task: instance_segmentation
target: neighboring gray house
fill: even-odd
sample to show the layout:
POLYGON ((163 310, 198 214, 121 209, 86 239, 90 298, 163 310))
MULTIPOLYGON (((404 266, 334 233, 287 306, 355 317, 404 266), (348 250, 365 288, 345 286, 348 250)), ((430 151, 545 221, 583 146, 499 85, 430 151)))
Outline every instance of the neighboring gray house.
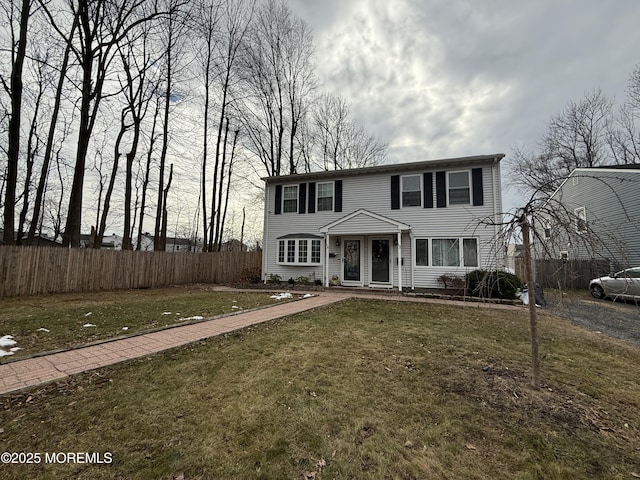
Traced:
POLYGON ((536 227, 541 241, 536 250, 538 255, 554 258, 608 260, 612 271, 640 265, 640 165, 575 169, 552 195, 545 208, 554 212, 553 216, 543 214, 536 227))
POLYGON ((406 289, 443 287, 437 278, 443 275, 463 275, 470 270, 495 266, 502 248, 498 248, 499 227, 487 223, 498 223, 502 217, 500 163, 504 154, 476 156, 265 178, 265 202, 262 270, 265 282, 276 275, 283 280, 301 277, 321 280, 324 285, 337 284, 352 286, 406 289))

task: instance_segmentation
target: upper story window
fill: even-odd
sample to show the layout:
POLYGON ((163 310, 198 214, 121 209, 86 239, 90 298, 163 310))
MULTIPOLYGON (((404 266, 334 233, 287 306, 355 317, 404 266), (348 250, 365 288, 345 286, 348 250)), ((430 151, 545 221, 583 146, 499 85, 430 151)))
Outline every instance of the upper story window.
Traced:
POLYGON ((288 213, 296 213, 298 210, 298 188, 297 184, 292 186, 284 186, 283 191, 283 212, 288 213))
POLYGON ((461 172, 448 172, 448 183, 449 203, 450 205, 463 204, 470 204, 471 195, 470 194, 470 186, 469 171, 463 171, 461 172))
POLYGON ((326 211, 333 211, 334 189, 334 185, 332 181, 328 183, 317 183, 317 212, 326 211))
POLYGON ((421 191, 421 175, 410 175, 401 177, 402 195, 401 194, 402 202, 402 207, 421 206, 421 200, 422 196, 421 191))
POLYGON ((581 207, 574 210, 575 218, 575 227, 577 233, 586 233, 588 228, 587 226, 586 211, 586 207, 581 207))

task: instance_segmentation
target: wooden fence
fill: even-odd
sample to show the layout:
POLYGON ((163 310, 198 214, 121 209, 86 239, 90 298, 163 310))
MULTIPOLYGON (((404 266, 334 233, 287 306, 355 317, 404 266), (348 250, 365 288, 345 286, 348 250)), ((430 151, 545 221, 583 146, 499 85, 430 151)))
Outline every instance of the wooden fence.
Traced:
POLYGON ((28 295, 63 292, 79 292, 160 287, 169 285, 199 283, 229 283, 235 281, 246 268, 260 272, 262 252, 214 252, 210 253, 117 251, 106 250, 2 246, 0 250, 0 297, 28 295))
MULTIPOLYGON (((609 274, 609 262, 604 260, 569 260, 565 261, 558 259, 548 259, 544 260, 537 260, 535 264, 536 282, 544 288, 581 289, 588 288, 590 279, 609 274)), ((516 274, 519 278, 524 279, 524 258, 516 258, 515 266, 516 274)))

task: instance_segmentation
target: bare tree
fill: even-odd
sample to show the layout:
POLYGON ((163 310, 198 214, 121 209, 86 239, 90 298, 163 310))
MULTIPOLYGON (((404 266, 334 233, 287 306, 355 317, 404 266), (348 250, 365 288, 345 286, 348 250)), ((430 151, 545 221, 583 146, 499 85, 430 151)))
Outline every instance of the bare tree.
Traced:
POLYGON ((521 148, 516 148, 512 160, 510 178, 513 183, 531 191, 537 191, 545 193, 552 193, 572 170, 576 168, 597 166, 607 162, 609 158, 609 152, 607 146, 607 134, 611 119, 612 102, 599 90, 595 90, 577 102, 571 101, 562 113, 552 118, 548 124, 546 133, 539 145, 539 152, 528 153, 521 148))
POLYGON ((69 11, 62 15, 62 19, 52 11, 46 3, 41 3, 53 27, 65 42, 69 42, 75 32, 65 29, 69 25, 68 16, 78 19, 77 42, 71 43, 71 49, 81 69, 80 97, 78 135, 74 172, 63 244, 74 247, 79 246, 81 225, 86 158, 91 137, 98 115, 100 104, 105 95, 103 90, 111 69, 118 45, 131 32, 140 25, 160 15, 157 10, 145 11, 149 3, 142 0, 125 0, 115 3, 104 0, 68 0, 69 11))
POLYGON ((313 116, 313 130, 315 137, 315 146, 316 166, 323 170, 336 170, 350 168, 358 168, 376 165, 382 162, 386 155, 387 146, 376 139, 374 135, 368 134, 351 118, 349 106, 344 99, 326 94, 322 94, 316 101, 313 116))
POLYGON ((7 161, 7 170, 5 188, 4 213, 4 243, 9 244, 15 244, 15 213, 16 193, 20 148, 20 137, 22 106, 23 82, 22 76, 27 46, 27 34, 32 4, 32 0, 22 0, 20 10, 16 11, 13 2, 2 5, 7 20, 11 26, 11 69, 9 83, 4 77, 0 77, 3 87, 11 99, 11 111, 9 115, 7 161), (16 16, 19 20, 17 30, 14 28, 16 16))
MULTIPOLYGON (((221 65, 216 76, 220 81, 219 86, 221 97, 218 120, 214 164, 212 179, 211 214, 208 220, 204 209, 203 211, 205 230, 204 238, 208 249, 212 250, 222 232, 218 213, 223 207, 220 202, 223 178, 223 173, 220 169, 220 164, 225 160, 221 158, 221 149, 226 150, 226 143, 223 144, 223 126, 229 115, 228 111, 231 103, 234 99, 233 87, 236 82, 237 65, 239 58, 239 53, 247 34, 248 29, 252 22, 255 5, 255 0, 228 0, 225 5, 224 21, 221 29, 217 56, 221 65), (208 243, 207 241, 207 220, 209 227, 208 243)), ((203 185, 203 202, 207 201, 204 194, 205 190, 203 185)), ((228 134, 224 132, 225 140, 228 134)))
MULTIPOLYGON (((46 142, 34 204, 33 213, 29 230, 27 237, 29 242, 34 239, 36 231, 40 225, 41 211, 44 201, 44 196, 52 157, 56 143, 56 139, 57 125, 61 107, 64 87, 69 64, 72 43, 78 23, 77 15, 73 20, 71 27, 69 36, 64 45, 64 50, 62 56, 62 62, 57 73, 58 77, 55 88, 54 95, 54 104, 51 110, 46 142)), ((68 133, 68 128, 63 128, 60 142, 64 140, 68 133)))
POLYGON ((300 157, 294 149, 301 130, 301 124, 305 119, 311 94, 315 88, 315 79, 312 69, 313 52, 310 31, 304 22, 293 17, 290 10, 282 0, 267 0, 258 10, 251 34, 248 38, 242 63, 243 90, 245 94, 239 112, 246 138, 245 147, 259 159, 266 174, 270 176, 297 172, 300 157))
POLYGON ((154 250, 161 251, 166 250, 166 223, 164 217, 169 213, 165 204, 168 194, 169 182, 165 187, 164 180, 166 163, 171 131, 170 116, 172 104, 179 100, 180 95, 175 92, 175 80, 174 76, 181 67, 182 59, 184 55, 184 46, 186 29, 187 25, 185 21, 189 13, 183 9, 184 5, 181 0, 169 0, 169 13, 165 16, 164 28, 166 36, 164 40, 164 86, 163 98, 164 102, 162 122, 162 140, 160 156, 159 175, 154 236, 154 250))
POLYGON ((26 162, 25 177, 23 182, 22 201, 22 206, 19 217, 16 239, 16 244, 21 244, 22 242, 28 211, 30 206, 29 201, 33 180, 34 166, 42 143, 38 133, 38 126, 40 113, 43 97, 45 93, 44 68, 44 64, 41 62, 34 64, 36 78, 38 79, 32 103, 34 106, 28 134, 25 154, 26 162))

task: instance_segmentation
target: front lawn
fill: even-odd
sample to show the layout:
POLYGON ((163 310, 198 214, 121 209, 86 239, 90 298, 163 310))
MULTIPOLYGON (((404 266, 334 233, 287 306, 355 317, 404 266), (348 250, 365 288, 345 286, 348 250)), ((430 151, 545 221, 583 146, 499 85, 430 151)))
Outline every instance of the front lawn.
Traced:
POLYGON ((3 465, 1 478, 254 479, 412 478, 445 479, 633 479, 640 474, 640 348, 581 328, 563 320, 542 314, 540 320, 543 386, 538 392, 529 387, 529 343, 526 309, 519 312, 386 301, 352 300, 126 363, 93 371, 19 394, 1 396, 0 438, 5 452, 109 452, 114 460, 107 464, 71 464, 3 465))
POLYGON ((160 289, 68 294, 58 294, 28 297, 0 298, 0 337, 11 335, 19 349, 11 356, 1 357, 0 361, 19 358, 38 353, 78 346, 91 342, 173 325, 198 317, 208 317, 272 304, 278 300, 271 299, 269 292, 231 292, 207 291, 205 286, 181 286, 160 289))

